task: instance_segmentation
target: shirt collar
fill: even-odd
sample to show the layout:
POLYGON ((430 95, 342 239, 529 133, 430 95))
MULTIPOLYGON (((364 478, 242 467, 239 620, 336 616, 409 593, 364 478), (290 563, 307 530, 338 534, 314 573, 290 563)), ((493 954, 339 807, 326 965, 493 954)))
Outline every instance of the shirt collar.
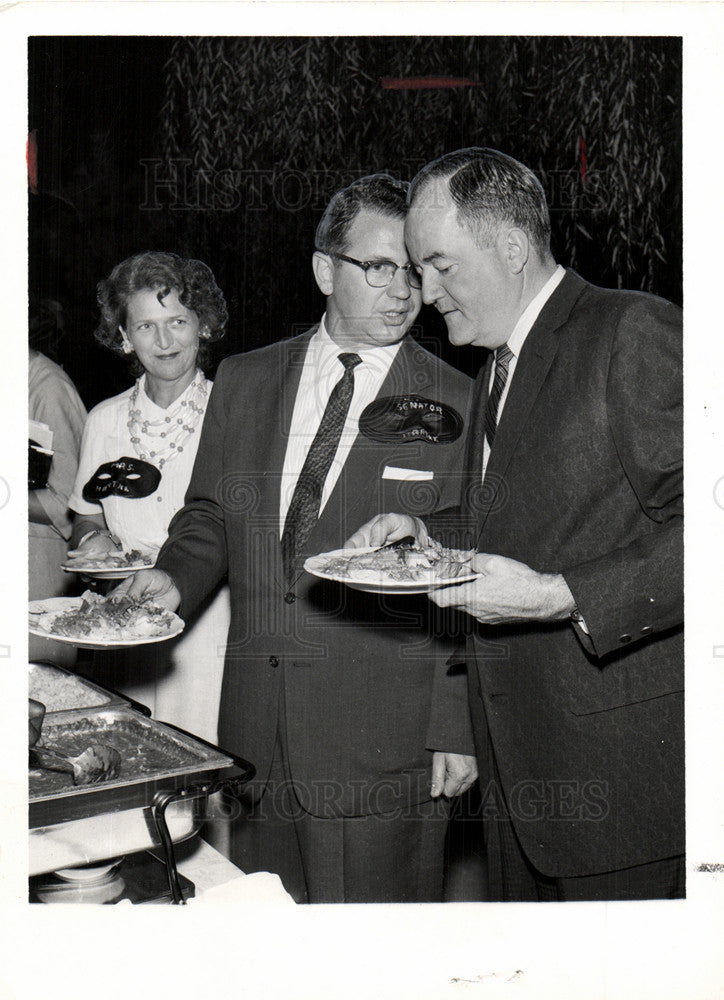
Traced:
POLYGON ((170 407, 178 407, 182 400, 191 398, 195 390, 194 384, 202 375, 201 382, 204 383, 203 373, 197 368, 195 372, 194 377, 182 394, 171 404, 169 408, 165 409, 153 401, 146 391, 147 379, 147 373, 144 371, 138 382, 139 389, 138 394, 137 403, 147 407, 158 411, 166 416, 170 407))
POLYGON ((561 265, 557 265, 553 273, 535 297, 531 301, 519 318, 507 343, 509 349, 518 358, 526 338, 546 303, 560 283, 565 275, 565 270, 561 265))

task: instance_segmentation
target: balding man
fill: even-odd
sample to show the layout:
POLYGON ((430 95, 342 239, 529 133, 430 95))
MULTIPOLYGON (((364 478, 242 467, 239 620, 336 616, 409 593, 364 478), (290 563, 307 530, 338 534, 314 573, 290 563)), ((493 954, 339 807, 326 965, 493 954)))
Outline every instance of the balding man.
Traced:
MULTIPOLYGON (((411 184, 405 242, 421 276, 423 297, 444 315, 452 344, 473 344, 491 352, 478 377, 469 432, 465 497, 462 510, 446 521, 477 548, 477 581, 436 591, 432 600, 467 614, 469 693, 483 792, 491 898, 502 900, 605 900, 677 897, 684 892, 684 809, 681 318, 678 307, 647 294, 599 289, 556 264, 549 247, 550 223, 543 188, 528 167, 493 149, 471 148, 446 155, 423 168, 411 184)), ((351 542, 376 544, 414 532, 425 538, 423 522, 392 515, 364 526, 351 542)))

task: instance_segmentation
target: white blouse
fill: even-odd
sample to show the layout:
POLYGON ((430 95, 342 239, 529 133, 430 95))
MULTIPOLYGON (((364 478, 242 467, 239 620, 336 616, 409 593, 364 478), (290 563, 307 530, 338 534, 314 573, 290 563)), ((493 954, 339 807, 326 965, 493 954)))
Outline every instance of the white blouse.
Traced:
MULTIPOLYGON (((145 497, 132 498, 115 495, 106 496, 97 503, 83 500, 82 489, 102 464, 116 461, 122 457, 139 458, 138 447, 146 451, 147 440, 138 445, 133 443, 128 425, 133 387, 118 395, 103 401, 91 410, 83 434, 79 467, 68 507, 82 515, 103 513, 108 529, 119 537, 125 550, 134 548, 154 557, 168 535, 168 526, 173 516, 183 505, 198 447, 203 418, 183 441, 183 451, 165 460, 161 468, 161 481, 153 493, 145 497)), ((140 379, 135 409, 141 412, 140 421, 163 422, 168 412, 153 402, 145 392, 145 375, 140 379)), ((175 407, 194 391, 193 384, 171 405, 175 407)), ((212 383, 206 380, 207 393, 203 400, 204 411, 212 383)), ((158 460, 149 457, 145 460, 158 466, 158 460)))

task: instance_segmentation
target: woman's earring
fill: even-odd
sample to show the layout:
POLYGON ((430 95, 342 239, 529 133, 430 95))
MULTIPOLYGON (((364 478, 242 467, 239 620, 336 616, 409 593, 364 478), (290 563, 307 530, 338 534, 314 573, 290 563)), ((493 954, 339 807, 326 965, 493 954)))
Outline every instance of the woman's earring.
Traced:
POLYGON ((131 344, 127 337, 125 331, 122 326, 119 325, 118 332, 120 332, 122 340, 122 349, 123 353, 128 354, 132 353, 133 349, 131 344))

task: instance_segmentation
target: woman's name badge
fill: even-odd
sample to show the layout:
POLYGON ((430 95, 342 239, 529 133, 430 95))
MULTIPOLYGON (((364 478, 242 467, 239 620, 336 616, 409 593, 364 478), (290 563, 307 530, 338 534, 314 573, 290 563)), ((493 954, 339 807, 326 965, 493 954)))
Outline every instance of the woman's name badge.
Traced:
POLYGON ((110 495, 114 495, 135 499, 144 498, 152 494, 157 488, 161 480, 161 473, 157 467, 141 459, 124 456, 114 461, 102 464, 83 488, 82 495, 87 502, 97 502, 110 495))

